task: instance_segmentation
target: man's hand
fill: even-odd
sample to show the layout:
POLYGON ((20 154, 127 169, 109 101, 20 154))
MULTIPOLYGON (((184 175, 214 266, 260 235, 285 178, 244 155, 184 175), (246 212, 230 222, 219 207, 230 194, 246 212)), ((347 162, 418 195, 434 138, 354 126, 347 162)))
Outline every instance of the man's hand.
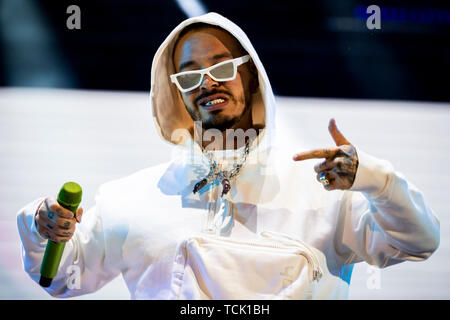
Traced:
POLYGON ((337 127, 334 119, 330 119, 329 125, 328 129, 337 147, 333 148, 319 149, 309 151, 296 154, 293 158, 294 161, 300 161, 310 159, 326 158, 323 162, 316 164, 314 168, 317 174, 317 180, 322 183, 326 190, 333 190, 338 189, 345 190, 351 188, 355 179, 358 166, 358 156, 354 147, 342 134, 337 127))
POLYGON ((49 239, 55 242, 66 242, 70 240, 75 231, 75 224, 81 222, 81 218, 84 210, 80 207, 77 210, 76 216, 69 210, 66 209, 59 205, 55 198, 47 197, 41 204, 38 209, 35 216, 35 222, 37 226, 39 234, 44 238, 49 239))

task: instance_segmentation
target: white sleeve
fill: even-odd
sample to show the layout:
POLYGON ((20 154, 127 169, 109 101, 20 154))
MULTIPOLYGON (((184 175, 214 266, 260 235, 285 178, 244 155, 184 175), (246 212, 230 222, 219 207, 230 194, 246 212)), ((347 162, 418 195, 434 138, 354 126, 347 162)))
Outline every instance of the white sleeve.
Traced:
MULTIPOLYGON (((83 213, 82 222, 77 224, 74 236, 66 243, 58 271, 49 288, 44 288, 51 296, 63 298, 71 297, 94 292, 116 277, 120 272, 120 268, 107 257, 107 248, 102 220, 100 213, 101 201, 100 192, 96 198, 96 206, 83 213)), ((35 225, 34 218, 37 208, 43 199, 38 199, 21 209, 17 216, 18 229, 22 242, 22 257, 24 269, 36 283, 39 283, 40 269, 46 246, 47 240, 40 236, 35 225)))
POLYGON ((439 246, 440 236, 440 229, 439 220, 427 203, 422 193, 400 173, 395 171, 391 163, 371 156, 357 149, 359 164, 354 183, 350 190, 344 192, 340 207, 336 247, 344 257, 344 264, 348 264, 363 261, 381 268, 407 260, 418 261, 427 259, 439 246))

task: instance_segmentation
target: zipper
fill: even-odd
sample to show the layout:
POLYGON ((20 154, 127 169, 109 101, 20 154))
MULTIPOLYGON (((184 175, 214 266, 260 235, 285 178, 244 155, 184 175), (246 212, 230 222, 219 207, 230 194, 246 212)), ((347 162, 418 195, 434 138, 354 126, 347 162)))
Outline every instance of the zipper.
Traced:
POLYGON ((309 247, 309 246, 299 239, 293 238, 288 235, 274 232, 272 231, 264 231, 259 234, 266 238, 280 241, 281 242, 288 246, 296 246, 300 245, 309 253, 305 254, 309 257, 313 270, 313 280, 320 280, 323 275, 318 258, 316 257, 314 253, 309 247), (287 240, 295 243, 287 243, 282 240, 287 240))
MULTIPOLYGON (((306 259, 313 269, 312 272, 312 276, 313 280, 320 280, 323 274, 318 261, 310 249, 298 240, 302 247, 307 250, 297 250, 293 252, 288 252, 294 254, 301 255, 306 258, 306 259)), ((287 244, 283 246, 272 244, 264 244, 260 243, 243 241, 239 241, 231 239, 218 239, 215 237, 211 237, 215 240, 232 243, 239 245, 246 245, 263 248, 282 249, 286 249, 289 247, 298 247, 298 245, 287 244)), ((270 237, 271 232, 262 232, 261 235, 266 238, 270 238, 274 239, 274 237, 270 237)))

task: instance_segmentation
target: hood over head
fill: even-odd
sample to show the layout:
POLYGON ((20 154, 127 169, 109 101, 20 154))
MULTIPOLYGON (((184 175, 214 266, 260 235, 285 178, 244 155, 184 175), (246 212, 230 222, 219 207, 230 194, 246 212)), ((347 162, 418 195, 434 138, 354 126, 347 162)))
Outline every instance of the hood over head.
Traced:
POLYGON ((185 20, 174 29, 161 45, 154 56, 151 73, 151 89, 150 93, 152 110, 157 130, 163 139, 173 144, 185 145, 186 141, 173 134, 181 129, 190 133, 190 138, 192 138, 194 123, 186 108, 179 91, 170 79, 170 75, 176 73, 172 57, 175 43, 181 31, 188 26, 195 23, 203 23, 221 27, 235 37, 251 57, 257 69, 259 85, 258 90, 252 95, 252 118, 254 126, 264 128, 258 139, 259 150, 264 145, 263 149, 270 146, 274 133, 275 101, 267 75, 257 54, 250 41, 242 29, 228 19, 216 13, 212 12, 207 14, 185 20))

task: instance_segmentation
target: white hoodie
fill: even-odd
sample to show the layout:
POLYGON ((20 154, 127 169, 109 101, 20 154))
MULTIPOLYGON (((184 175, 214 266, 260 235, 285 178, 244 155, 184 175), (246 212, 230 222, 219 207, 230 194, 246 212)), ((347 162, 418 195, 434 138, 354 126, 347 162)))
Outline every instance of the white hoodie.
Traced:
MULTIPOLYGON (((372 157, 358 149, 359 165, 352 189, 345 191, 326 191, 316 180, 312 162, 294 162, 291 157, 296 150, 289 149, 289 142, 274 134, 275 101, 267 75, 249 39, 237 25, 214 12, 185 20, 165 40, 154 57, 151 76, 151 102, 156 126, 163 139, 171 143, 176 128, 191 129, 193 122, 186 110, 176 87, 171 83, 168 75, 174 73, 171 57, 175 38, 186 25, 201 22, 222 26, 238 39, 257 67, 259 75, 259 91, 252 96, 253 123, 266 128, 251 146, 248 158, 230 192, 233 211, 232 227, 227 234, 209 236, 202 233, 208 213, 208 203, 218 203, 218 185, 193 195, 192 188, 209 170, 208 163, 198 146, 190 138, 178 141, 172 161, 140 171, 130 176, 101 185, 96 198, 96 205, 83 214, 83 223, 78 225, 74 236, 66 245, 58 273, 47 293, 57 297, 71 297, 96 291, 121 273, 133 299, 235 299, 308 298, 347 299, 353 264, 362 261, 382 268, 407 260, 417 261, 427 259, 439 245, 439 222, 418 189, 392 168, 389 162, 372 157), (299 291, 308 280, 301 275, 308 265, 302 260, 292 260, 294 246, 324 275, 302 293, 280 294, 284 289, 296 285, 299 291), (68 285, 68 268, 74 264, 81 269, 80 288, 68 285), (276 232, 272 240, 262 237, 260 232, 276 232), (290 266, 282 265, 289 260, 290 266)), ((34 216, 41 199, 37 199, 18 212, 18 226, 23 245, 24 269, 34 281, 39 282, 39 271, 47 241, 40 236, 34 223, 34 216)), ((215 154, 222 157, 224 165, 231 163, 238 152, 233 150, 215 154)))

